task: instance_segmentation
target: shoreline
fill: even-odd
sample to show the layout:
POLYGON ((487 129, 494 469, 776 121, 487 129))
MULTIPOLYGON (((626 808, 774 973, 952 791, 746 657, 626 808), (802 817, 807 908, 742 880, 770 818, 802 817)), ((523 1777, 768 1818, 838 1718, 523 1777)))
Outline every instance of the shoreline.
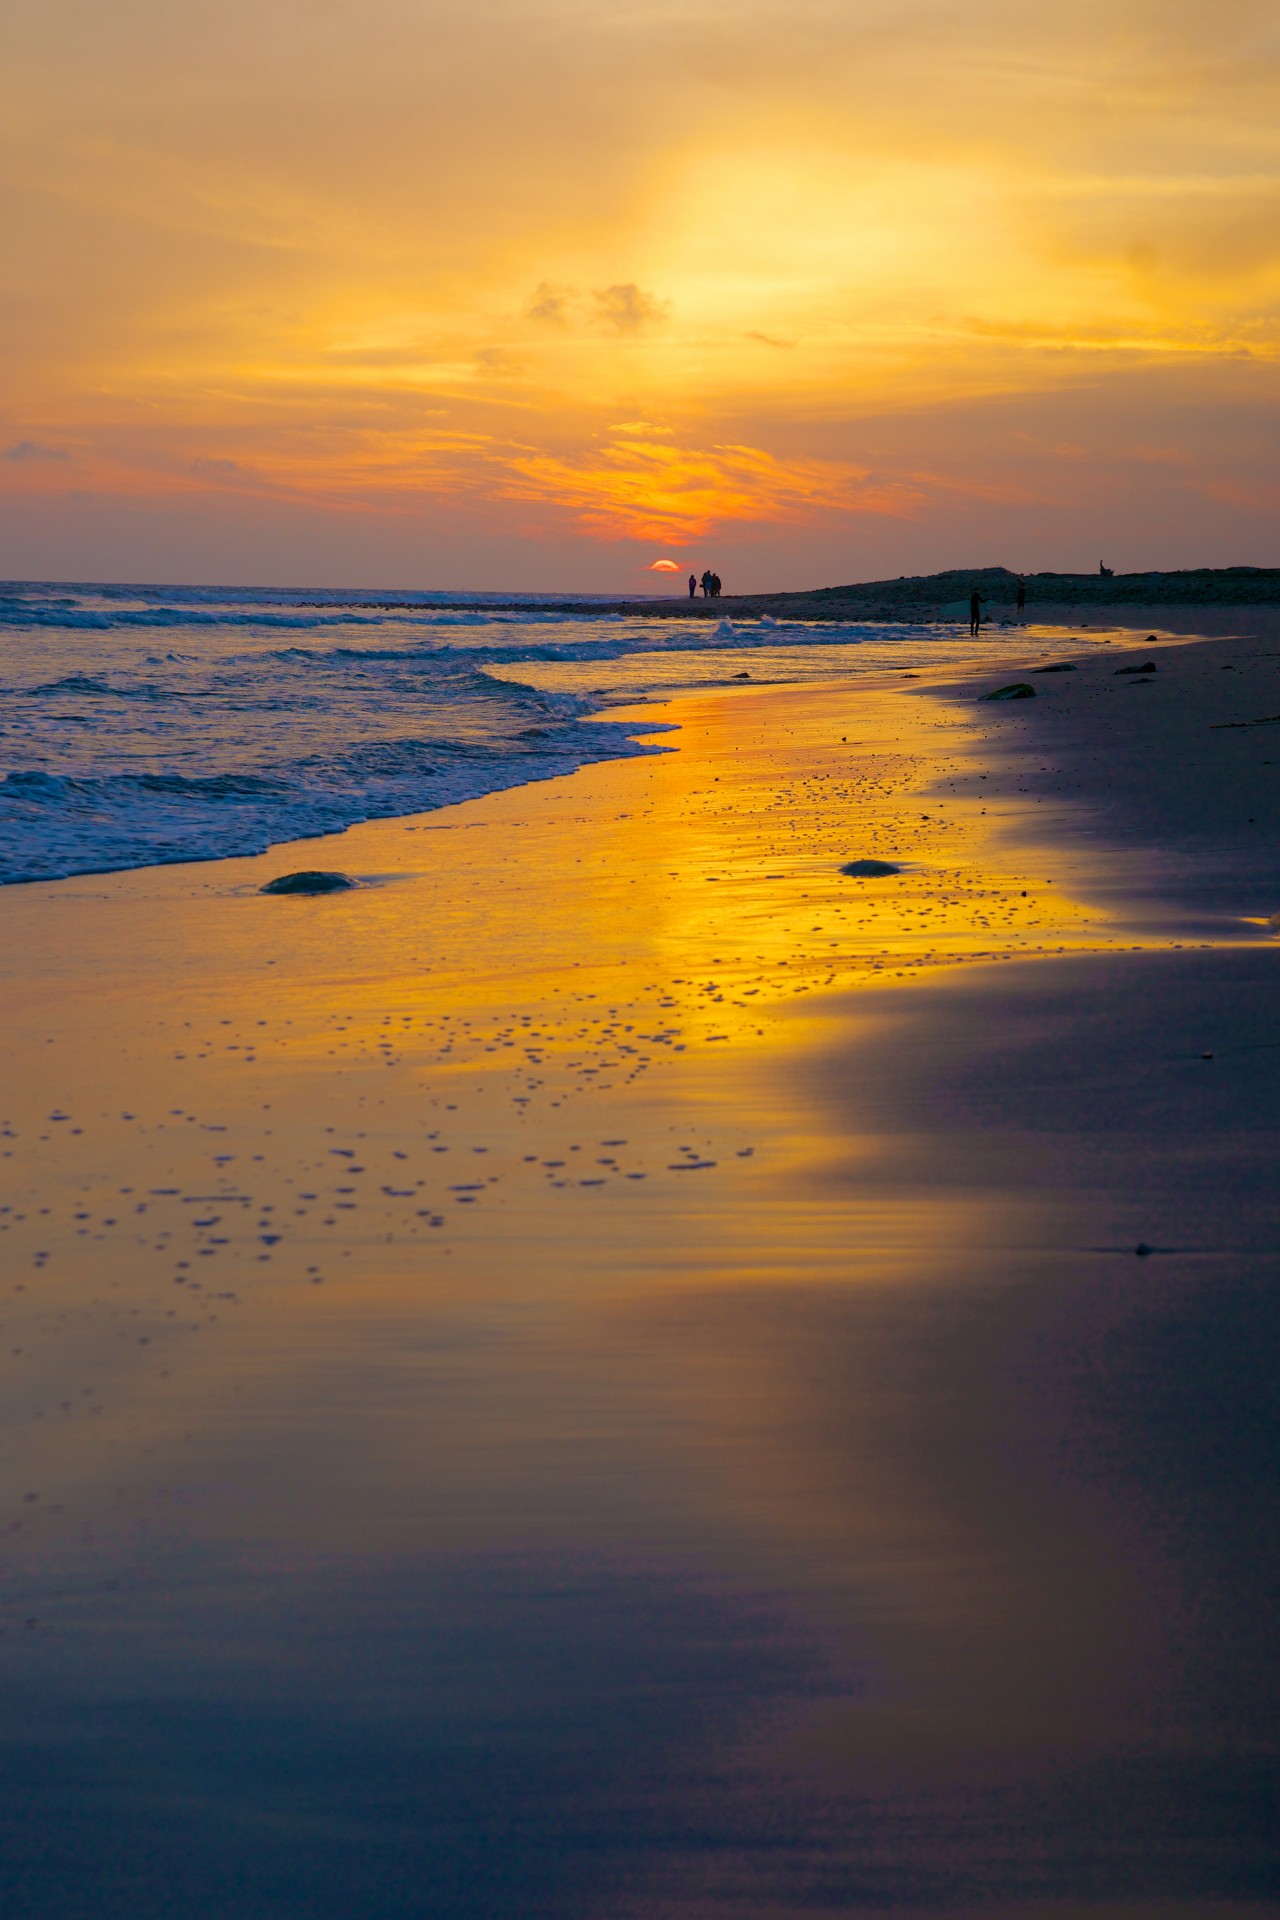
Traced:
POLYGON ((1265 1832, 1276 1687, 1269 1655, 1274 1475, 1256 1445, 1272 1391, 1275 1099, 1268 1066, 1277 951, 1252 913, 1267 885, 1275 801, 1239 845, 1213 810, 1202 847, 1176 766, 1187 727, 1229 774, 1235 734, 1208 732, 1216 643, 1161 648, 1156 686, 1131 693, 1108 654, 1004 708, 940 668, 816 686, 701 690, 664 699, 675 754, 600 762, 561 779, 243 859, 49 882, 7 891, 4 1161, 20 1221, 7 1216, 10 1449, 0 1499, 22 1545, 0 1612, 10 1778, 0 1881, 19 1902, 43 1855, 33 1780, 55 1781, 72 1893, 109 1920, 234 1900, 330 1920, 429 1885, 441 1920, 513 1910, 643 1920, 975 1909, 1020 1920, 1038 1901, 1109 1920, 1154 1900, 1167 1920, 1199 1920, 1206 1900, 1273 1900, 1265 1832), (265 877, 309 864, 350 867, 367 885, 321 901, 262 897, 265 877), (885 881, 840 876, 856 857, 901 863, 885 881), (156 1894, 120 1858, 145 1834, 156 1894), (1204 1794, 1227 1742, 1235 1790, 1204 1794), (77 1789, 89 1736, 108 1768, 77 1789), (1224 849, 1211 899, 1202 868, 1209 841, 1224 849))
MULTIPOLYGON (((266 852, 315 840, 317 844, 339 838, 351 827, 381 821, 415 819, 422 811, 435 812, 495 793, 557 779, 597 758, 591 734, 580 730, 594 727, 601 736, 610 733, 620 737, 602 759, 663 751, 660 739, 647 747, 637 744, 636 732, 660 732, 662 723, 649 724, 648 711, 656 703, 717 687, 728 688, 752 679, 751 673, 726 670, 720 677, 712 673, 683 687, 666 685, 660 677, 651 691, 621 691, 608 685, 607 667, 597 662, 594 678, 605 678, 606 685, 589 689, 587 697, 598 702, 594 709, 576 717, 577 735, 560 741, 554 752, 543 746, 544 759, 532 759, 532 772, 516 758, 504 758, 495 750, 490 768, 483 772, 472 770, 470 777, 447 764, 426 770, 439 789, 455 788, 455 793, 428 806, 422 780, 412 799, 402 799, 348 825, 336 825, 324 832, 303 830, 300 822, 293 823, 293 830, 267 840, 260 850, 266 852), (476 789, 466 794, 467 784, 476 789)), ((52 883, 58 879, 128 872, 150 864, 179 866, 254 856, 229 849, 205 854, 170 852, 158 860, 147 861, 140 851, 120 857, 39 850, 28 853, 32 870, 18 873, 0 883, 0 893, 10 887, 52 883), (88 857, 105 863, 74 866, 71 874, 42 871, 40 867, 88 857)), ((1019 626, 1008 622, 997 629, 988 626, 974 647, 990 646, 996 641, 1011 654, 1046 645, 1069 649, 1080 633, 1073 634, 1068 623, 1060 628, 1037 622, 1019 626)), ((491 677, 499 688, 511 681, 522 693, 576 693, 582 690, 548 670, 545 662, 535 659, 505 672, 494 672, 491 677)), ((1150 640, 1179 638, 1177 625, 1162 624, 1158 634, 1146 634, 1141 627, 1118 627, 1099 622, 1088 634, 1091 641, 1141 647, 1150 640)), ((806 676, 796 674, 794 649, 789 657, 784 637, 779 643, 783 671, 765 680, 754 680, 754 687, 802 685, 806 676)), ((909 678, 947 676, 947 669, 929 658, 927 644, 909 678)), ((121 823, 111 816, 108 826, 96 829, 107 844, 121 823)), ((78 803, 87 820, 93 811, 82 793, 78 803)), ((178 836, 191 831, 181 819, 173 825, 178 836)), ((668 656, 661 648, 651 659, 659 663, 668 656)), ((251 822, 252 838, 258 838, 263 829, 251 822)), ((894 674, 887 664, 869 671, 894 674)), ((550 734, 555 728, 539 724, 538 733, 550 734)), ((626 658, 645 659, 644 648, 626 658)), ((829 685, 838 686, 838 677, 832 675, 829 685)), ((1081 631, 1090 623, 1076 622, 1081 631)))

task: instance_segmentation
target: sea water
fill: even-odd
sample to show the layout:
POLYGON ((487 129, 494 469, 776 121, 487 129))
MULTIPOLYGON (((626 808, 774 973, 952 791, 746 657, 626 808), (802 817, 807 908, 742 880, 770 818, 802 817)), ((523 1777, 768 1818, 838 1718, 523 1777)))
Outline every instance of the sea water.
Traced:
POLYGON ((516 604, 476 595, 373 594, 249 589, 27 584, 0 586, 0 884, 157 864, 250 855, 280 843, 332 833, 363 820, 417 813, 566 772, 604 758, 660 750, 661 713, 610 720, 609 706, 652 699, 671 689, 743 678, 795 678, 968 658, 973 645, 953 627, 815 625, 616 613, 584 599, 571 613, 531 596, 516 604))

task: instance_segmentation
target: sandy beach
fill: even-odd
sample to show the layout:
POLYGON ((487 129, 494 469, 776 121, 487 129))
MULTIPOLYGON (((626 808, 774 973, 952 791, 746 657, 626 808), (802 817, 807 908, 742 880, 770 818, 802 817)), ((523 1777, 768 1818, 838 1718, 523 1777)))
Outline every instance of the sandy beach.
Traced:
POLYGON ((1265 3, 1048 7, 968 0, 521 0, 469 7, 417 0, 18 0, 5 17, 0 601, 0 1920, 1280 1920, 1280 300, 1280 24, 1265 3))
POLYGON ((4 1405, 5 1912, 20 1917, 586 1917, 590 1920, 810 1920, 835 1912, 1057 1920, 1247 1920, 1280 1912, 1276 1824, 1276 1096, 1280 662, 1265 635, 1183 642, 1141 608, 1105 649, 1039 624, 1009 643, 1007 670, 963 679, 941 668, 818 686, 712 686, 653 704, 652 754, 249 858, 12 887, 3 894, 4 1405), (322 899, 263 896, 274 875, 339 868, 360 886, 322 899), (1034 684, 1035 700, 983 700, 1010 680, 1034 684), (875 879, 840 872, 861 859, 901 869, 875 879))

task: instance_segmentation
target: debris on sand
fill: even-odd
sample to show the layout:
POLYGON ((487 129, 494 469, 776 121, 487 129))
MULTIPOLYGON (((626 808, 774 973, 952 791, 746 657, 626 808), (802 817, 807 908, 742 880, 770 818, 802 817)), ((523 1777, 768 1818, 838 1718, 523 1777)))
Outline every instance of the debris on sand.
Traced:
POLYGON ((1141 665, 1127 666, 1114 670, 1117 676, 1155 673, 1158 669, 1154 662, 1148 662, 1141 665))
POLYGON ((276 877, 259 889, 263 894, 280 895, 319 895, 354 889, 358 883, 347 875, 337 872, 318 870, 303 870, 276 877))
POLYGON ((1077 663, 1069 662, 1049 664, 1032 670, 1038 674, 1044 674, 1073 672, 1077 670, 1077 663))
POLYGON ((1027 682, 1016 682, 1004 686, 982 696, 983 700, 990 702, 1015 700, 1036 697, 1036 690, 1027 682))
POLYGON ((841 866, 840 873, 850 877, 885 877, 899 874, 903 870, 898 864, 868 858, 852 861, 841 866))

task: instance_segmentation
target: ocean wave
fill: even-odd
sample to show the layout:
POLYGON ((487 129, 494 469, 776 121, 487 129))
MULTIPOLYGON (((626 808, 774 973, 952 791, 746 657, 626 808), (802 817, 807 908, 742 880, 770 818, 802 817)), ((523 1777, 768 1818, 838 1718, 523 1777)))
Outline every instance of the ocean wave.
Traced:
POLYGON ((63 695, 101 697, 128 700, 166 700, 178 697, 174 692, 150 683, 131 685, 113 685, 100 677, 86 674, 70 674, 54 680, 22 688, 8 688, 0 690, 0 698, 7 694, 25 698, 40 698, 63 695))
POLYGON ((858 646, 867 642, 890 643, 897 637, 919 641, 933 630, 919 627, 864 626, 814 627, 801 623, 762 622, 737 626, 723 620, 715 629, 689 628, 670 621, 671 631, 647 631, 603 639, 528 640, 454 647, 447 642, 429 647, 392 646, 281 649, 271 656, 319 669, 335 661, 362 663, 436 664, 454 660, 475 665, 516 666, 521 664, 613 662, 637 654, 741 652, 799 643, 813 648, 858 646))
POLYGON ((486 750, 478 744, 398 740, 298 759, 259 770, 196 776, 170 772, 109 773, 98 777, 19 769, 0 779, 0 883, 31 882, 152 865, 255 855, 278 843, 336 833, 362 821, 425 812, 533 781, 556 777, 596 761, 662 750, 634 739, 635 728, 599 721, 526 733, 486 750))
POLYGON ((283 610, 266 604, 246 611, 226 605, 187 606, 158 604, 136 607, 90 607, 68 602, 40 602, 0 598, 0 629, 59 628, 93 630, 202 629, 209 628, 311 631, 334 627, 385 628, 389 625, 463 629, 475 627, 551 623, 564 617, 548 611, 499 609, 483 610, 419 607, 353 608, 338 604, 301 610, 283 610))

